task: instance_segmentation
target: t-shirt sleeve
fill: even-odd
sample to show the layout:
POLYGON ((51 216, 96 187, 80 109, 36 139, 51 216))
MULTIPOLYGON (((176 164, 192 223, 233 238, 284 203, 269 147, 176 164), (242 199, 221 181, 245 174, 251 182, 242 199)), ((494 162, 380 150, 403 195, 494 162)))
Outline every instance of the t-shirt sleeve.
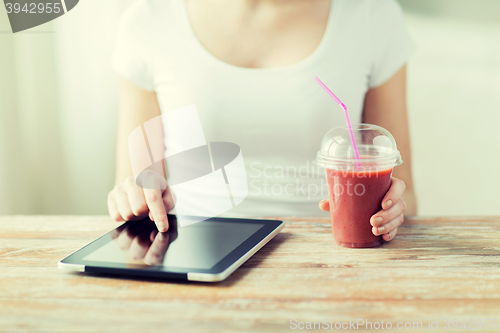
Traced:
POLYGON ((141 88, 150 91, 154 90, 152 71, 151 55, 146 43, 148 36, 149 23, 147 17, 147 9, 144 1, 138 1, 128 8, 122 15, 119 22, 116 44, 112 57, 112 67, 119 75, 141 88))
POLYGON ((394 0, 373 0, 370 15, 371 24, 369 25, 372 56, 372 64, 369 82, 369 87, 371 88, 379 86, 386 82, 404 66, 416 47, 406 27, 402 10, 398 3, 394 0))

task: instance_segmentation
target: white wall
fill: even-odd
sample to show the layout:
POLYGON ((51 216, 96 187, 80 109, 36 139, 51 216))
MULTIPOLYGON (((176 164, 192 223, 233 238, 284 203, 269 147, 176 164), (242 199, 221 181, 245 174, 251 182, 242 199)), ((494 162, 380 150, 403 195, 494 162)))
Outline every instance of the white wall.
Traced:
POLYGON ((118 18, 132 0, 88 0, 80 2, 74 10, 56 20, 23 32, 12 34, 5 10, 0 11, 0 214, 107 214, 106 201, 107 192, 113 187, 117 107, 116 78, 110 67, 109 60, 113 47, 118 18))
POLYGON ((6 12, 0 9, 0 153, 0 213, 19 213, 64 212, 66 189, 64 161, 61 150, 58 117, 58 84, 54 74, 57 69, 55 58, 55 35, 52 31, 52 24, 45 25, 43 29, 34 32, 17 34, 5 33, 9 28, 6 12))
POLYGON ((419 213, 423 215, 500 215, 500 109, 500 22, 469 20, 454 17, 407 15, 407 24, 418 45, 418 51, 411 60, 409 70, 409 102, 411 134, 413 146, 414 174, 419 202, 419 213))
POLYGON ((117 0, 86 0, 80 1, 77 7, 57 21, 57 31, 56 38, 59 67, 59 106, 61 110, 61 128, 63 139, 63 151, 67 161, 66 165, 67 181, 71 189, 67 203, 73 214, 107 214, 106 197, 114 185, 115 152, 117 121, 117 78, 111 68, 110 60, 113 49, 117 24, 120 14, 133 1, 117 0))

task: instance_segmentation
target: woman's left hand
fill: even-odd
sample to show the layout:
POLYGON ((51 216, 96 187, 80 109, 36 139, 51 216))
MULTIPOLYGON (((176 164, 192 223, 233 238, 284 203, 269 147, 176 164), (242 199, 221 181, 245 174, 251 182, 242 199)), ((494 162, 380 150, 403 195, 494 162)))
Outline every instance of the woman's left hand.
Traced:
MULTIPOLYGON (((392 177, 391 180, 391 187, 382 200, 382 209, 370 218, 370 223, 372 226, 372 231, 375 236, 381 235, 385 241, 393 240, 397 232, 397 228, 404 222, 404 213, 406 209, 406 202, 401 198, 406 188, 405 183, 400 179, 392 177)), ((329 211, 329 204, 328 200, 324 200, 319 203, 320 208, 325 211, 329 211)))

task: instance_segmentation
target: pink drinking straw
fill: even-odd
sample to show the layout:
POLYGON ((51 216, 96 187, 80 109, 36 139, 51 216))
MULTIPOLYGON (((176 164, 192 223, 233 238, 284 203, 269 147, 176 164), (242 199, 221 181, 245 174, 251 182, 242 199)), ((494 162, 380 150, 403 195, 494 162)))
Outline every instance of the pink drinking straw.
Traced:
MULTIPOLYGON (((359 151, 358 150, 353 131, 351 125, 350 119, 348 113, 347 108, 344 103, 342 103, 339 99, 317 76, 315 76, 314 79, 334 100, 337 104, 341 106, 344 111, 345 117, 345 118, 349 132, 351 141, 356 159, 360 159, 359 151)), ((359 167, 359 163, 358 161, 358 165, 359 167)))

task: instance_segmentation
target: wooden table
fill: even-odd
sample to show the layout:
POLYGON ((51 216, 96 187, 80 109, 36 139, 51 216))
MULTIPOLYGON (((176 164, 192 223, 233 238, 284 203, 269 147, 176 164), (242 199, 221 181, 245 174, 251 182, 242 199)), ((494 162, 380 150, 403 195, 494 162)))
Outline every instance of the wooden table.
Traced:
POLYGON ((386 327, 388 321, 395 328, 399 321, 404 324, 422 322, 422 328, 400 330, 406 332, 496 332, 500 329, 444 329, 446 319, 500 320, 500 218, 415 218, 407 220, 394 241, 372 249, 348 249, 337 246, 333 240, 328 218, 288 219, 282 232, 225 281, 217 284, 175 282, 90 276, 80 273, 67 273, 56 268, 58 261, 116 226, 108 217, 72 216, 2 216, 0 220, 0 332, 136 332, 307 331, 298 329, 298 323, 323 322, 335 330, 335 323, 364 321, 357 331, 365 331, 366 321, 386 327), (438 320, 439 330, 428 330, 429 323, 438 320))

